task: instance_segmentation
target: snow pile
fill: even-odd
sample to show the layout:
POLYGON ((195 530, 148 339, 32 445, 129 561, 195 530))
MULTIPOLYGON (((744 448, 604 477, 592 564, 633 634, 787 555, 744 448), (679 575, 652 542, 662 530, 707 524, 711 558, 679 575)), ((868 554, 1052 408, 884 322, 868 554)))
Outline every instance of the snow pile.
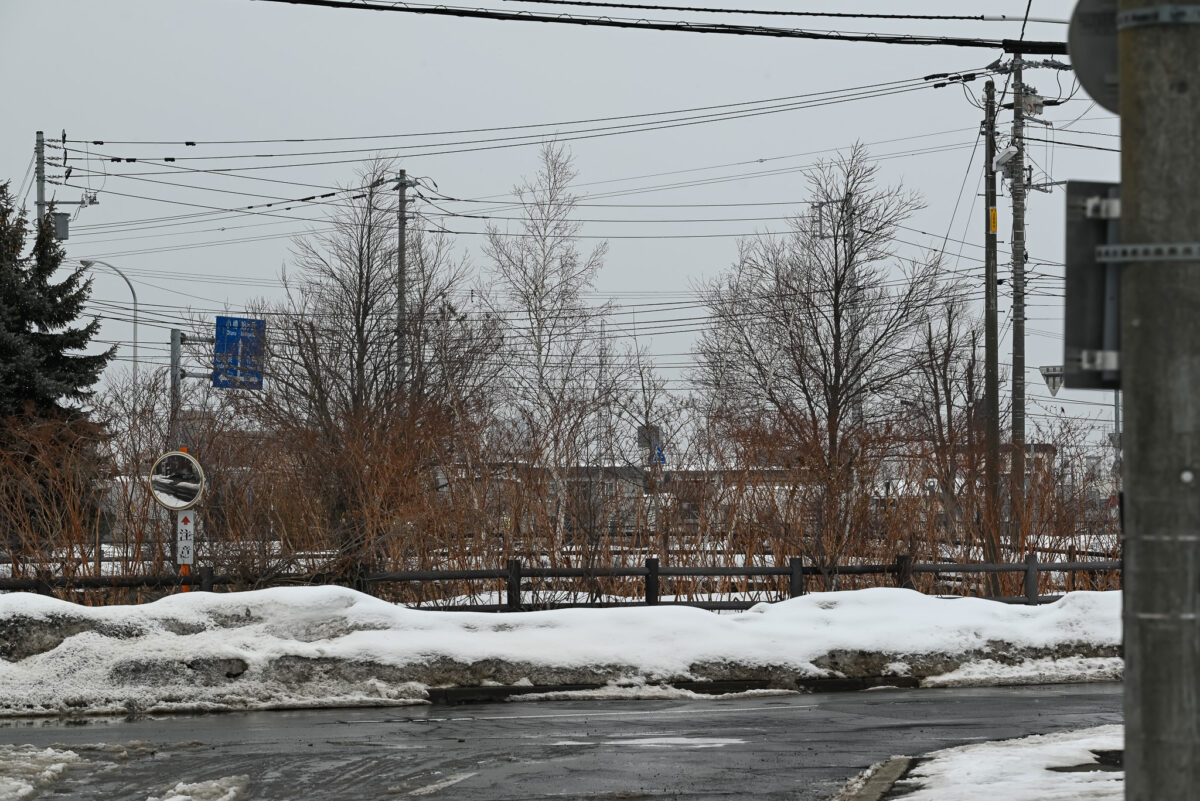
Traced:
POLYGON ((191 783, 180 782, 168 790, 164 796, 151 796, 146 801, 236 801, 242 797, 248 783, 249 777, 245 775, 239 775, 213 780, 191 783))
POLYGON ((1013 664, 1002 664, 990 659, 966 663, 957 669, 940 675, 926 677, 922 683, 926 687, 950 687, 992 685, 1021 685, 1086 682, 1091 681, 1119 681, 1123 675, 1123 660, 1111 657, 1066 656, 1058 658, 1027 659, 1013 664))
POLYGON ((913 681, 948 675, 958 683, 996 684, 1006 673, 1052 675, 1055 663, 1069 664, 1072 678, 1091 670, 1105 680, 1119 674, 1120 593, 1072 593, 1054 604, 1037 607, 1010 606, 978 599, 932 597, 894 588, 811 595, 726 616, 686 607, 578 609, 523 613, 451 613, 407 609, 337 586, 220 594, 194 593, 172 596, 147 605, 89 608, 31 594, 0 594, 0 715, 341 705, 424 702, 428 687, 504 685, 655 685, 676 681, 753 680, 790 690, 813 678, 893 676, 913 681))
POLYGON ((69 765, 85 762, 75 752, 50 748, 39 749, 31 746, 0 745, 0 801, 14 801, 33 797, 37 790, 58 780, 69 765))
POLYGON ((977 801, 981 798, 1002 798, 1008 801, 1123 801, 1124 772, 1117 770, 1103 770, 1095 753, 1123 749, 1123 729, 1118 724, 1083 730, 966 746, 934 752, 895 786, 897 790, 919 788, 903 797, 907 801, 977 801), (1095 765, 1095 770, 1078 768, 1095 765), (1056 769, 1071 768, 1068 772, 1056 769))

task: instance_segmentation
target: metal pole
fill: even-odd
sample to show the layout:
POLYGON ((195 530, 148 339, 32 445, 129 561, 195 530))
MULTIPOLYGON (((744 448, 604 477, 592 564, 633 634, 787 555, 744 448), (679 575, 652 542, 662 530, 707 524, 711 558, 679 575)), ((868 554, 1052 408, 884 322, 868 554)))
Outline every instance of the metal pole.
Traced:
POLYGON ((1115 436, 1113 444, 1119 458, 1121 447, 1121 406, 1120 389, 1113 391, 1114 429, 1115 436))
POLYGON ((407 387, 408 360, 406 300, 406 216, 406 210, 408 182, 405 170, 400 170, 398 176, 398 243, 397 266, 397 327, 399 386, 403 389, 407 387))
POLYGON ((168 431, 169 447, 174 448, 179 447, 178 436, 178 418, 181 405, 181 367, 182 333, 180 329, 170 329, 170 357, 169 412, 168 431))
POLYGON ((43 131, 36 131, 35 152, 36 199, 37 221, 39 226, 45 214, 45 158, 44 135, 43 131))
MULTIPOLYGON (((1200 323, 1200 258, 1150 259, 1123 264, 1121 289, 1122 317, 1120 364, 1125 416, 1124 469, 1125 503, 1124 557, 1125 743, 1126 798, 1132 801, 1182 801, 1195 798, 1200 779, 1200 541, 1200 404, 1197 393, 1200 323)), ((1159 14, 1144 13, 1150 23, 1119 25, 1120 116, 1122 141, 1121 244, 1162 245, 1200 242, 1200 162, 1195 153, 1195 136, 1200 127, 1197 77, 1200 73, 1200 26, 1181 18, 1170 23, 1158 5, 1159 14)), ((1157 5, 1147 0, 1120 0, 1122 13, 1157 5)))
POLYGON ((136 293, 132 283, 124 273, 112 264, 99 260, 84 260, 80 261, 84 267, 89 268, 93 265, 101 265, 109 268, 119 275, 126 283, 131 293, 133 302, 133 316, 132 320, 133 332, 132 352, 133 364, 133 381, 136 389, 138 377, 138 303, 136 293))
POLYGON ((1025 330, 1024 276, 1025 260, 1025 208, 1026 190, 1023 134, 1024 130, 1024 87, 1022 81, 1022 62, 1019 55, 1013 58, 1013 84, 1014 88, 1012 144, 1017 150, 1012 160, 1012 176, 1011 184, 1013 227, 1012 236, 1013 316, 1012 349, 1012 452, 1010 520, 1010 547, 1019 551, 1024 551, 1025 461, 1025 330))
MULTIPOLYGON (((993 167, 996 151, 996 111, 994 82, 990 80, 985 84, 985 151, 984 155, 985 203, 985 419, 985 541, 988 561, 998 562, 1000 458, 999 387, 998 280, 996 175, 993 167)), ((995 574, 988 574, 989 591, 999 595, 999 577, 995 574)))

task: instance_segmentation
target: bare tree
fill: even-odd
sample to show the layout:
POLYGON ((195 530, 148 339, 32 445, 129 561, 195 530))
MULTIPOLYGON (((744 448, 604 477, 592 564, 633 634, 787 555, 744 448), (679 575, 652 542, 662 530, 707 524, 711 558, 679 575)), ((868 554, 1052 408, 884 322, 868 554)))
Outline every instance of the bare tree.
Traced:
POLYGON ((583 294, 593 287, 608 247, 602 242, 585 255, 578 247, 580 224, 570 219, 578 199, 569 191, 576 174, 569 153, 561 144, 550 143, 541 149, 541 166, 535 176, 515 188, 521 218, 515 232, 489 227, 484 253, 491 259, 496 301, 509 307, 505 315, 506 409, 509 421, 509 448, 514 460, 536 468, 524 477, 528 483, 541 474, 549 480, 550 514, 549 533, 557 543, 562 541, 567 509, 569 471, 585 459, 598 434, 597 412, 611 401, 611 383, 598 368, 612 354, 600 328, 609 306, 587 304, 583 294))
POLYGON ((674 469, 688 463, 691 443, 688 429, 692 419, 688 399, 672 395, 667 389, 667 382, 643 348, 639 347, 635 337, 634 346, 624 357, 624 378, 614 402, 617 423, 612 433, 617 462, 644 472, 645 501, 642 505, 640 528, 656 542, 662 565, 669 564, 673 534, 679 534, 678 506, 672 493, 673 487, 667 485, 668 461, 674 469))
MULTIPOLYGON (((984 497, 982 461, 984 453, 982 366, 978 357, 981 332, 978 321, 972 319, 959 287, 947 286, 947 297, 940 302, 918 336, 918 358, 905 386, 907 399, 902 401, 915 425, 912 432, 922 479, 929 476, 936 484, 944 546, 967 545, 967 553, 981 546, 986 562, 1000 562, 998 521, 990 519, 984 497)), ((989 574, 989 590, 996 595, 1000 588, 996 574, 989 574)))
POLYGON ((703 290, 714 321, 699 343, 700 366, 695 377, 708 398, 711 412, 742 427, 767 426, 792 452, 777 449, 769 457, 804 465, 804 482, 817 490, 807 545, 822 570, 832 572, 866 513, 879 451, 876 446, 891 414, 892 392, 913 365, 913 343, 939 293, 936 259, 902 258, 895 251, 896 230, 922 205, 917 197, 899 187, 879 187, 876 182, 877 168, 860 145, 837 160, 820 164, 808 174, 811 213, 796 216, 787 235, 757 237, 741 242, 737 263, 703 290))
POLYGON ((359 195, 345 202, 332 217, 328 229, 298 237, 294 247, 296 274, 283 276, 287 300, 275 310, 270 340, 271 387, 269 397, 283 415, 322 430, 335 431, 337 419, 344 414, 359 414, 390 401, 397 385, 395 340, 396 204, 385 185, 390 165, 376 160, 358 172, 359 195))
MULTIPOLYGON (((404 450, 406 459, 391 458, 392 467, 406 465, 411 474, 389 477, 412 492, 434 491, 439 460, 456 458, 450 418, 475 415, 485 401, 484 390, 496 370, 491 354, 499 340, 498 324, 486 315, 458 309, 458 299, 471 293, 469 265, 453 255, 447 239, 408 225, 406 298, 411 374, 400 376, 397 345, 397 202, 389 187, 393 164, 374 160, 360 171, 354 193, 333 213, 329 229, 299 237, 295 244, 296 275, 285 276, 286 300, 272 309, 268 354, 269 383, 264 393, 243 399, 242 409, 286 446, 288 464, 301 464, 314 485, 308 490, 323 499, 328 524, 349 560, 376 547, 379 536, 403 536, 403 529, 375 524, 402 511, 375 508, 381 495, 363 482, 365 442, 385 442, 404 450), (379 437, 383 428, 397 433, 379 437)), ((387 500, 398 504, 402 496, 392 493, 387 500)))

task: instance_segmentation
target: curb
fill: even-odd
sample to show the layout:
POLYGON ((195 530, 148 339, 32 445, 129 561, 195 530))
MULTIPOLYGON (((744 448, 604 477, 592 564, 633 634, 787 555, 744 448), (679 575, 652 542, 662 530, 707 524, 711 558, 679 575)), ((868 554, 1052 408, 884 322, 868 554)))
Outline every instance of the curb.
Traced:
MULTIPOLYGON (((882 677, 834 678, 816 678, 799 680, 792 686, 785 687, 768 680, 669 681, 661 686, 684 690, 704 695, 719 695, 771 689, 794 690, 813 693, 858 691, 878 687, 914 688, 919 686, 919 680, 909 677, 882 677)), ((431 704, 455 705, 504 701, 513 696, 550 693, 600 690, 609 685, 599 683, 540 685, 497 685, 429 688, 428 699, 431 704)))
POLYGON ((900 756, 892 758, 880 764, 870 775, 860 788, 850 793, 838 796, 837 801, 881 801, 892 788, 897 781, 904 777, 916 762, 916 758, 900 756))

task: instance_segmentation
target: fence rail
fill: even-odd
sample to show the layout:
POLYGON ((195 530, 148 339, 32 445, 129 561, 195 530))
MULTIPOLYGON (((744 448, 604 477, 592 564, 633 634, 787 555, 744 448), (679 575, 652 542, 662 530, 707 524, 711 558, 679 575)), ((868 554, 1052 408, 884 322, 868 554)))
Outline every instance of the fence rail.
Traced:
MULTIPOLYGON (((1023 595, 991 598, 1005 603, 1036 604, 1052 602, 1062 595, 1039 595, 1039 576, 1043 573, 1096 573, 1122 570, 1122 562, 1114 560, 1040 562, 1033 553, 1020 563, 916 563, 903 554, 890 564, 847 565, 825 570, 793 556, 785 566, 706 567, 690 566, 661 566, 657 558, 647 558, 643 567, 550 568, 530 566, 517 559, 510 559, 502 569, 392 571, 360 574, 349 582, 362 592, 370 592, 373 585, 454 581, 504 581, 504 604, 460 604, 453 606, 427 607, 447 611, 518 611, 549 608, 678 605, 717 610, 748 609, 758 601, 662 600, 662 578, 729 578, 788 577, 788 598, 808 594, 805 577, 829 575, 891 575, 896 587, 915 589, 913 578, 917 574, 968 575, 1023 573, 1023 595), (522 591, 527 582, 535 580, 643 578, 641 597, 629 596, 630 600, 579 603, 523 602, 522 591)), ((161 589, 189 587, 210 591, 219 586, 267 583, 265 578, 247 580, 245 576, 215 575, 212 568, 201 567, 191 576, 135 576, 0 578, 0 591, 31 591, 49 595, 56 590, 117 589, 161 589)), ((275 575, 268 583, 278 585, 339 583, 338 578, 329 574, 275 575)))

